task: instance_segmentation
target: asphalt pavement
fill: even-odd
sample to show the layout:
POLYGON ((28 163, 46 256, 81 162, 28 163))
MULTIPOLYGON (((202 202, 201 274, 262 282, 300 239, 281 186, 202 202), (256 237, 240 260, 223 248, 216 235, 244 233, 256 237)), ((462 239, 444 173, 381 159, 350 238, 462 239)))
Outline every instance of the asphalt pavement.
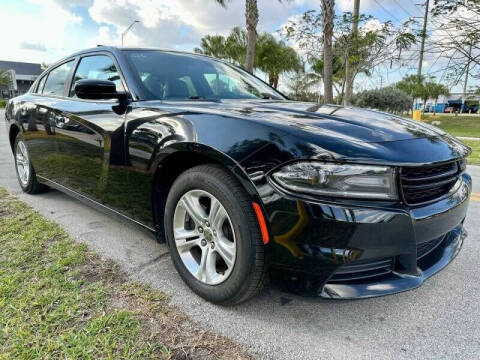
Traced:
MULTIPOLYGON (((137 227, 110 215, 106 215, 60 192, 52 190, 44 194, 32 196, 23 193, 17 183, 13 160, 4 123, 4 113, 0 110, 0 185, 48 218, 59 224, 77 241, 86 244, 104 258, 114 260, 131 276, 171 295, 174 303, 204 328, 232 338, 243 346, 255 357, 266 359, 480 359, 480 197, 471 202, 466 224, 469 234, 460 253, 448 267, 424 283, 420 288, 403 293, 379 298, 351 301, 337 301, 298 297, 274 290, 266 290, 249 302, 235 307, 219 307, 206 302, 192 293, 176 273, 165 245, 159 244, 149 235, 137 227)), ((480 193, 480 167, 469 166, 468 170, 473 177, 475 193, 480 193)))

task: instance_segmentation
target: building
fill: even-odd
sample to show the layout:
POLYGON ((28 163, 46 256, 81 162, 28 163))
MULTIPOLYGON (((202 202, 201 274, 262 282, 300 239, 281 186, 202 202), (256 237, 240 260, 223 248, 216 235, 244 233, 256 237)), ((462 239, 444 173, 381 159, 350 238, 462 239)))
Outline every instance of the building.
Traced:
POLYGON ((0 86, 0 98, 11 98, 23 94, 28 91, 28 90, 35 80, 42 72, 41 64, 7 61, 0 60, 0 69, 9 71, 10 77, 10 84, 6 86, 0 86))
POLYGON ((433 112, 435 111, 441 113, 446 112, 469 113, 479 113, 480 94, 469 93, 465 94, 461 93, 453 93, 448 96, 441 96, 437 99, 436 108, 435 107, 435 100, 431 99, 427 100, 425 106, 422 99, 416 99, 414 108, 422 110, 425 109, 426 112, 433 112))

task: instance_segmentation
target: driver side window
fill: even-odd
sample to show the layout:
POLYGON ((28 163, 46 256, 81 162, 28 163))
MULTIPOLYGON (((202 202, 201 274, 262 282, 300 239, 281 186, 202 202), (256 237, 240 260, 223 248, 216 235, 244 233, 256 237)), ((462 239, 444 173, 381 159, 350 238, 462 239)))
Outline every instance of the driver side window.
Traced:
POLYGON ((77 68, 74 76, 69 94, 70 97, 76 97, 74 90, 75 84, 77 81, 87 79, 106 80, 113 81, 116 85, 116 91, 125 91, 119 74, 113 60, 109 56, 103 55, 95 55, 82 58, 77 68))

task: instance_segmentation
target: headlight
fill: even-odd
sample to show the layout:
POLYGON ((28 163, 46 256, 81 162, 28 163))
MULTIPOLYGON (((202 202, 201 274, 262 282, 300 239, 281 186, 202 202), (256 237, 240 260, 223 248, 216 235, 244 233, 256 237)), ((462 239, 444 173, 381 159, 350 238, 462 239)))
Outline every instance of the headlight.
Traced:
POLYGON ((395 174, 393 168, 382 166, 352 165, 316 162, 299 162, 285 166, 272 174, 273 179, 282 187, 294 192, 314 194, 332 197, 393 200, 398 198, 396 189, 395 178, 395 174))

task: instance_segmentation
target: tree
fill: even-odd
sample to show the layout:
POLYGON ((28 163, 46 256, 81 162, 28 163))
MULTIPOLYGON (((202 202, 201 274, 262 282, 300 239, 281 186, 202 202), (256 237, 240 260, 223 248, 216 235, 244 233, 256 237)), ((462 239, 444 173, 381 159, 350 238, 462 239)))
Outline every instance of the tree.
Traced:
MULTIPOLYGON (((256 29, 259 19, 259 15, 257 3, 257 0, 245 0, 245 12, 246 24, 247 36, 246 57, 244 67, 248 72, 253 73, 255 56, 255 50, 257 34, 256 29)), ((231 0, 214 0, 219 4, 224 7, 231 0)), ((281 2, 284 0, 279 0, 277 1, 281 2)))
POLYGON ((323 41, 323 72, 324 94, 324 99, 326 103, 333 103, 333 62, 332 43, 334 24, 334 0, 322 0, 321 4, 322 8, 323 41))
POLYGON ((400 81, 395 84, 396 87, 405 93, 411 96, 414 100, 418 98, 423 98, 425 91, 423 86, 424 78, 423 76, 413 75, 406 76, 400 81))
POLYGON ((428 99, 435 99, 435 107, 434 114, 436 111, 436 107, 439 96, 444 95, 448 96, 450 93, 447 87, 442 84, 436 83, 433 77, 427 80, 422 76, 414 75, 405 76, 401 81, 396 83, 396 87, 401 90, 415 99, 420 97, 423 101, 424 111, 426 107, 426 103, 428 99))
POLYGON ((237 27, 234 27, 226 38, 221 35, 207 35, 201 39, 200 47, 194 49, 195 52, 226 60, 237 65, 244 65, 246 48, 246 35, 245 31, 237 27))
POLYGON ((432 80, 430 81, 429 81, 424 84, 425 90, 425 94, 428 96, 424 104, 425 104, 427 99, 430 98, 435 100, 434 111, 434 115, 436 114, 436 110, 438 99, 441 95, 447 96, 451 95, 449 90, 445 85, 437 83, 432 80))
POLYGON ((246 18, 247 40, 247 44, 246 59, 245 68, 248 72, 253 73, 254 61, 255 56, 256 32, 256 28, 259 20, 259 16, 257 4, 257 0, 246 0, 246 9, 245 14, 246 18))
MULTIPOLYGON (((336 30, 333 38, 332 57, 332 87, 335 86, 335 62, 340 61, 342 71, 336 74, 342 74, 340 97, 349 97, 353 88, 354 81, 358 74, 365 74, 369 77, 375 68, 383 64, 392 65, 400 60, 402 51, 409 48, 415 43, 416 38, 410 31, 407 23, 395 28, 392 23, 388 21, 382 23, 373 17, 360 14, 358 19, 359 25, 358 32, 355 37, 350 36, 355 16, 348 12, 340 16, 336 17, 334 26, 336 30)), ((306 12, 299 18, 292 20, 283 28, 287 38, 296 42, 302 51, 306 53, 309 64, 326 55, 324 51, 325 46, 323 26, 324 13, 312 10, 306 12)))
POLYGON ((469 77, 473 78, 480 79, 480 0, 435 0, 432 10, 433 18, 437 22, 437 27, 434 38, 431 45, 431 52, 435 52, 439 54, 439 58, 444 57, 446 64, 444 68, 452 85, 457 85, 463 78, 466 89, 466 84, 469 77))
POLYGON ((280 75, 287 72, 300 71, 302 68, 302 64, 300 59, 294 49, 288 46, 283 41, 278 41, 270 34, 265 33, 258 36, 257 47, 256 52, 255 67, 257 67, 269 76, 269 84, 275 88, 277 88, 280 75))
POLYGON ((226 49, 225 38, 221 35, 207 35, 201 39, 200 49, 199 47, 194 49, 195 52, 218 58, 224 58, 226 54, 226 49))
POLYGON ((306 81, 305 75, 302 70, 301 72, 294 73, 289 77, 288 86, 289 89, 288 96, 291 100, 299 101, 314 102, 321 103, 323 100, 319 95, 317 91, 312 91, 311 87, 308 81, 306 81))
MULTIPOLYGON (((341 57, 334 52, 332 65, 333 69, 332 78, 332 83, 333 87, 337 93, 337 104, 340 104, 342 100, 344 91, 345 68, 341 57)), ((304 74, 305 81, 311 87, 315 85, 321 84, 323 80, 324 64, 323 58, 314 58, 310 60, 310 72, 304 74)))
POLYGON ((0 69, 0 86, 8 86, 10 82, 10 75, 7 70, 4 70, 0 69))
MULTIPOLYGON (((301 60, 293 48, 289 47, 282 41, 278 41, 270 34, 265 33, 259 34, 256 44, 254 68, 259 68, 269 76, 269 82, 272 87, 278 87, 279 76, 284 73, 301 70, 302 66, 301 60)), ((207 35, 201 39, 201 43, 199 48, 195 48, 195 52, 226 60, 238 65, 243 64, 246 56, 247 39, 247 35, 245 31, 235 26, 226 38, 220 35, 207 35)))
MULTIPOLYGON (((346 52, 345 70, 345 95, 343 101, 344 105, 349 105, 350 103, 351 97, 353 93, 353 79, 354 81, 353 71, 350 70, 350 59, 349 48, 347 48, 345 52, 346 52)), ((360 15, 359 17, 360 0, 354 0, 354 8, 352 20, 351 42, 355 47, 357 40, 359 23, 360 15)))
POLYGON ((352 98, 352 102, 357 106, 376 109, 391 112, 399 112, 411 110, 412 97, 394 86, 389 86, 381 89, 367 90, 358 94, 352 98))

